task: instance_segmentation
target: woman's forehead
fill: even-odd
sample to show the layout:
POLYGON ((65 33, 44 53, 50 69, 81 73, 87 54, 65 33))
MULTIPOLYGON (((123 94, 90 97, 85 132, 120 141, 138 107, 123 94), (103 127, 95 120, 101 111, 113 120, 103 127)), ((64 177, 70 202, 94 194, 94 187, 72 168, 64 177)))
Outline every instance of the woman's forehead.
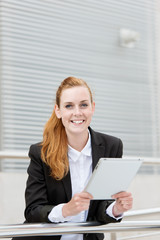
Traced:
POLYGON ((79 101, 90 100, 91 97, 90 96, 89 90, 86 87, 82 86, 76 86, 78 87, 74 87, 63 90, 61 96, 61 101, 70 102, 75 101, 79 101))

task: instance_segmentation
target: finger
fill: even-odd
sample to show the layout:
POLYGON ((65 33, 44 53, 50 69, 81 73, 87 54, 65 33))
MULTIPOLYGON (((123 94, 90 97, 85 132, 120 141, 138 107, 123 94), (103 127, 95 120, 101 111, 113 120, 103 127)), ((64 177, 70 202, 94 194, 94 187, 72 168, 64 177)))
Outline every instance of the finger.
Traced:
POLYGON ((118 204, 123 206, 124 205, 132 205, 132 201, 119 201, 118 204))
POLYGON ((113 199, 119 198, 130 197, 133 195, 129 192, 120 192, 118 193, 117 193, 113 195, 112 196, 113 199))
POLYGON ((119 206, 132 205, 133 203, 133 201, 131 200, 121 200, 117 199, 116 202, 119 206))
POLYGON ((82 203, 80 202, 85 203, 89 204, 91 199, 89 198, 85 198, 87 197, 85 193, 85 195, 83 194, 75 194, 72 199, 73 201, 79 203, 77 202, 82 203))
POLYGON ((127 201, 119 200, 121 201, 116 201, 117 207, 122 209, 128 209, 132 208, 133 202, 134 201, 127 201), (119 206, 120 207, 118 207, 118 206, 119 206))
POLYGON ((132 208, 132 204, 125 203, 125 204, 122 205, 122 206, 124 210, 128 210, 132 208))
POLYGON ((82 198, 76 200, 75 198, 75 202, 74 200, 75 204, 80 204, 78 205, 83 204, 81 205, 88 204, 89 205, 90 204, 90 200, 88 199, 82 199, 84 198, 80 199, 82 198))
POLYGON ((129 202, 133 202, 133 198, 131 197, 124 198, 126 197, 122 198, 117 198, 116 201, 119 202, 124 202, 122 203, 129 202))
POLYGON ((128 192, 121 192, 117 193, 111 196, 114 198, 117 198, 130 197, 132 196, 132 194, 128 192))
POLYGON ((93 197, 90 193, 86 192, 81 192, 80 195, 80 197, 89 199, 93 199, 93 197))
POLYGON ((79 212, 86 210, 88 210, 90 204, 88 203, 81 202, 77 202, 76 204, 75 202, 75 206, 74 209, 79 212))

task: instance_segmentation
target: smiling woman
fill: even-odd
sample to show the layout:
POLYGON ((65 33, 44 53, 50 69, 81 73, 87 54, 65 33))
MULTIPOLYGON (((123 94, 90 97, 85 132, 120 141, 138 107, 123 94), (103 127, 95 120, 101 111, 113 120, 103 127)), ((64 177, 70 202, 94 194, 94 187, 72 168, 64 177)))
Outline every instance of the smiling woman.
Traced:
POLYGON ((84 86, 76 86, 78 87, 74 87, 67 89, 63 90, 62 94, 61 95, 60 105, 59 107, 56 103, 55 107, 55 111, 57 118, 61 119, 67 135, 67 139, 70 146, 79 151, 81 151, 84 147, 85 146, 88 139, 88 127, 90 124, 92 116, 94 112, 95 107, 95 103, 91 102, 91 98, 88 89, 84 86))
MULTIPOLYGON (((52 114, 45 126, 42 143, 31 145, 29 155, 31 159, 28 169, 28 177, 25 195, 26 201, 26 207, 25 212, 26 222, 72 222, 97 221, 101 223, 108 223, 121 221, 124 212, 132 208, 132 197, 131 193, 125 192, 118 193, 113 196, 114 200, 94 200, 91 194, 83 191, 100 157, 114 158, 118 158, 122 157, 122 143, 119 138, 96 132, 89 127, 95 108, 95 104, 93 100, 91 91, 86 82, 81 79, 73 77, 68 77, 62 82, 57 91, 56 96, 56 103, 52 114)), ((85 239, 100 240, 104 239, 104 234, 93 233, 87 235, 79 234, 56 236, 29 237, 24 239, 35 239, 39 240, 43 239, 66 240, 80 240, 85 239)))
POLYGON ((69 166, 68 158, 67 153, 68 144, 77 150, 81 151, 85 144, 88 138, 88 127, 91 121, 92 116, 94 112, 95 104, 93 101, 92 93, 86 82, 80 79, 73 77, 69 77, 64 80, 59 87, 56 94, 56 103, 51 117, 46 124, 43 136, 42 148, 41 153, 43 161, 48 164, 51 168, 51 175, 55 178, 60 180, 67 174, 69 166), (77 139, 77 134, 79 135, 77 139))

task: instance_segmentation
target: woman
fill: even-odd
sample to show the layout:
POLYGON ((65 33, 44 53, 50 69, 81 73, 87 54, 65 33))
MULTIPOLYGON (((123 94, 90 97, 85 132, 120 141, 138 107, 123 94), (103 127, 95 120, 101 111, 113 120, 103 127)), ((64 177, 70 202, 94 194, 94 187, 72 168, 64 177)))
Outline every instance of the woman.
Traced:
MULTIPOLYGON (((124 212, 132 208, 132 195, 127 192, 116 193, 113 197, 116 201, 108 201, 92 200, 92 195, 83 191, 92 173, 92 172, 100 157, 118 158, 122 157, 122 143, 120 139, 107 135, 93 131, 89 126, 95 109, 95 104, 93 100, 91 91, 86 82, 80 79, 73 77, 68 77, 62 82, 57 91, 56 96, 56 103, 52 114, 45 127, 43 137, 42 143, 30 146, 29 156, 31 160, 28 170, 28 177, 25 195, 26 201, 25 217, 27 222, 31 223, 36 222, 49 222, 58 223, 68 221, 74 222, 89 221, 98 221, 102 223, 108 223, 120 221, 124 212)), ((86 234, 54 236, 34 237, 29 239, 47 239, 64 240, 68 239, 72 240, 93 239, 104 239, 104 234, 86 234)))

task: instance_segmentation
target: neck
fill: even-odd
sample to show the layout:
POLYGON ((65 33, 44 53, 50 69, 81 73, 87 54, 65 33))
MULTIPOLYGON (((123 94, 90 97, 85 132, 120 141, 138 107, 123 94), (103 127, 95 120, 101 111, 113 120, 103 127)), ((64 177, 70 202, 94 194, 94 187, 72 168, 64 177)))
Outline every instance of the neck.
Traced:
POLYGON ((85 146, 88 140, 88 139, 89 134, 87 130, 85 133, 77 135, 78 134, 73 135, 75 134, 68 136, 67 134, 68 142, 68 143, 71 147, 80 152, 85 146))

